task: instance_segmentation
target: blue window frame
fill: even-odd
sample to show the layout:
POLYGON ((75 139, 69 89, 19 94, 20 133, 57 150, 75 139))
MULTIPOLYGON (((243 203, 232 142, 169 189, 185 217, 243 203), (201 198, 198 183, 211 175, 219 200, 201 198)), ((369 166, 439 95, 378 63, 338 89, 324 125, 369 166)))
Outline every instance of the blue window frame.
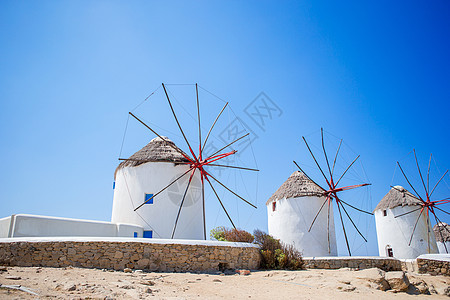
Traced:
POLYGON ((138 237, 138 233, 136 232, 134 232, 134 238, 137 238, 138 237))
POLYGON ((113 183, 113 189, 115 189, 115 180, 113 183))
POLYGON ((153 204, 154 199, 153 194, 145 194, 145 201, 144 199, 145 204, 153 204), (147 202, 146 202, 149 198, 150 200, 147 202))
POLYGON ((143 231, 143 237, 146 238, 152 238, 152 231, 143 231))

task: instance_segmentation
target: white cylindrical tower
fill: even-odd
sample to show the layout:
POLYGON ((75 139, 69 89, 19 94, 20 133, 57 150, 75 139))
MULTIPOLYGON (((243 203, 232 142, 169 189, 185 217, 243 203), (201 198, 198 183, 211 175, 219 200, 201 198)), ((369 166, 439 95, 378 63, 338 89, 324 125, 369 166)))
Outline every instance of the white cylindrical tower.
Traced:
MULTIPOLYGON (((179 180, 149 201, 136 211, 133 210, 156 194, 189 169, 188 160, 167 143, 175 144, 164 136, 165 141, 157 137, 152 140, 143 148, 131 156, 128 160, 121 163, 117 168, 115 174, 114 194, 112 216, 112 223, 127 223, 140 225, 144 227, 143 237, 164 238, 171 238, 180 205, 189 180, 190 172, 185 175, 179 180)), ((201 192, 201 185, 198 172, 195 172, 184 201, 175 232, 174 238, 181 239, 203 239, 203 226, 201 192)))
POLYGON ((377 233, 379 253, 380 256, 388 256, 395 257, 399 259, 414 259, 423 254, 432 253, 437 253, 437 247, 435 238, 430 221, 424 210, 419 218, 421 203, 418 199, 401 186, 395 186, 384 196, 377 206, 374 211, 377 233), (417 220, 415 231, 414 228, 417 220), (410 244, 411 235, 412 239, 410 244))
POLYGON ((443 222, 440 222, 433 227, 433 229, 435 236, 439 253, 442 254, 449 254, 450 252, 450 227, 447 223, 443 222))
POLYGON ((300 172, 296 170, 269 199, 266 203, 268 215, 268 224, 269 234, 286 244, 291 244, 306 257, 331 256, 337 256, 337 251, 333 211, 333 206, 331 202, 328 216, 328 204, 325 205, 315 221, 313 226, 310 232, 308 232, 314 218, 319 211, 322 205, 326 199, 323 195, 323 190, 317 185, 300 172), (328 218, 329 220, 329 231, 328 228, 328 218))

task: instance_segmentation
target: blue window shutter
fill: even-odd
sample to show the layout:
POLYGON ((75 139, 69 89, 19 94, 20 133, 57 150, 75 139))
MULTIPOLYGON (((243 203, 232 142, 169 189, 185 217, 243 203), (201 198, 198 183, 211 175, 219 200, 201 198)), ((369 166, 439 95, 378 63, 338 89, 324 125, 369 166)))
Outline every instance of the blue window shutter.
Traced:
POLYGON ((137 238, 138 237, 138 233, 136 232, 134 232, 134 238, 137 238))
POLYGON ((115 189, 115 180, 113 183, 113 189, 115 189))
POLYGON ((146 238, 152 238, 152 231, 144 231, 143 233, 143 237, 146 238))
POLYGON ((144 203, 145 201, 147 205, 148 204, 153 204, 154 197, 153 199, 152 196, 153 198, 153 194, 145 194, 145 198, 144 203), (149 199, 151 198, 151 200, 147 202, 146 201, 149 199))

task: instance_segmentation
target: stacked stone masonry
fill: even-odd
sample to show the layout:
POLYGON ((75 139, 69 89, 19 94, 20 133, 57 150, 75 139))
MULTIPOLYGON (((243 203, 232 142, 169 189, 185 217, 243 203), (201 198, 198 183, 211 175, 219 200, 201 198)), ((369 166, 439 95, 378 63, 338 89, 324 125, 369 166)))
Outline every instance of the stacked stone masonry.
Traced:
POLYGON ((305 263, 305 267, 311 269, 334 269, 345 268, 360 269, 377 268, 381 269, 385 271, 398 271, 402 270, 402 265, 400 261, 396 259, 392 258, 370 257, 322 257, 318 258, 304 258, 305 263))
POLYGON ((120 270, 127 268, 154 271, 184 272, 193 271, 216 271, 223 268, 257 269, 260 261, 259 249, 255 247, 244 247, 174 244, 165 244, 134 242, 112 242, 90 241, 86 242, 70 241, 54 241, 50 242, 14 242, 0 243, 0 265, 21 266, 64 267, 69 266, 91 268, 100 268, 120 270))
POLYGON ((450 261, 436 260, 420 258, 417 258, 418 272, 423 274, 440 275, 450 276, 450 261))

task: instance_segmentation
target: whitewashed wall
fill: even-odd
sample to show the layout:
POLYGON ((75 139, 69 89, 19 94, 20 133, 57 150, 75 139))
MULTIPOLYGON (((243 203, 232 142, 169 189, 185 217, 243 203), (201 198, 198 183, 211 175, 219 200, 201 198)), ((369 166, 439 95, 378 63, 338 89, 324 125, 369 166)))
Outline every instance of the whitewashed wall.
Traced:
POLYGON ((128 224, 115 224, 108 222, 84 220, 32 215, 22 214, 18 214, 0 220, 1 232, 1 238, 14 237, 63 237, 67 236, 96 237, 134 237, 134 232, 137 232, 138 237, 142 237, 143 228, 141 226, 128 224), (8 224, 2 221, 8 219, 8 224), (9 221, 12 217, 12 222, 9 221))
POLYGON ((303 253, 303 257, 326 256, 336 256, 337 252, 333 208, 331 204, 330 208, 330 228, 329 232, 330 238, 330 253, 328 249, 327 224, 327 203, 317 218, 310 232, 308 230, 315 216, 326 198, 312 197, 297 197, 299 198, 281 199, 276 202, 276 210, 272 212, 272 203, 267 204, 269 234, 287 244, 292 244, 298 250, 303 253))
MULTIPOLYGON (((120 168, 116 174, 112 216, 112 222, 138 224, 146 230, 152 230, 154 238, 171 238, 177 214, 189 177, 190 172, 175 184, 155 197, 152 204, 146 204, 135 212, 135 208, 144 202, 145 194, 155 194, 179 176, 189 169, 189 165, 176 165, 172 163, 152 162, 133 167, 120 168)), ((196 172, 183 205, 174 238, 181 239, 203 239, 203 226, 201 188, 198 171, 196 172)))
POLYGON ((7 217, 0 219, 0 238, 5 238, 9 237, 9 232, 11 220, 12 216, 8 217, 7 217))
POLYGON ((450 241, 446 241, 448 242, 445 242, 445 247, 446 245, 447 250, 445 249, 444 244, 443 242, 437 242, 437 244, 438 250, 440 254, 449 254, 450 252, 450 241))
MULTIPOLYGON (((419 215, 420 210, 397 218, 394 217, 416 209, 419 206, 400 206, 392 209, 386 209, 387 216, 383 216, 383 210, 378 210, 374 212, 376 224, 379 253, 380 256, 387 256, 386 248, 389 246, 393 249, 393 256, 399 259, 415 259, 420 255, 428 253, 427 217, 423 212, 415 229, 412 241, 410 246, 408 246, 410 240, 414 225, 419 215)), ((438 253, 435 237, 430 222, 430 253, 438 253)))

